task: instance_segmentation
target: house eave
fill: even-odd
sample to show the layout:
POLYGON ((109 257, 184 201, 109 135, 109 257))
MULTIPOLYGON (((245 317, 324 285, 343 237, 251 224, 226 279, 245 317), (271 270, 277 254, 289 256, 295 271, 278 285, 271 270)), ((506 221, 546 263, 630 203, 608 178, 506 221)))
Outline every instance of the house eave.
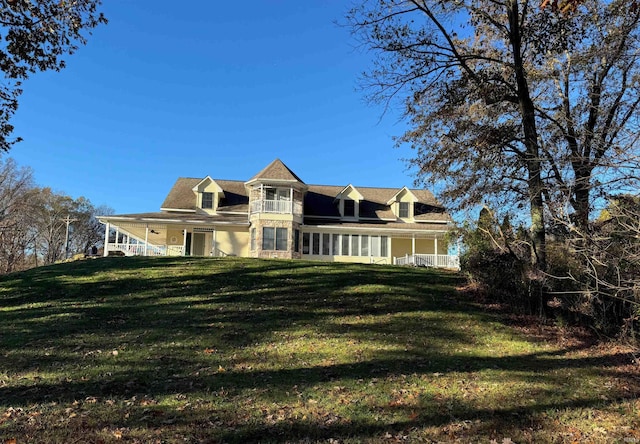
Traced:
POLYGON ((250 225, 249 221, 244 222, 236 221, 205 220, 182 219, 142 217, 138 218, 134 217, 116 216, 98 216, 98 221, 103 224, 114 222, 125 222, 148 223, 169 223, 195 225, 219 225, 242 226, 248 226, 250 225))
POLYGON ((185 209, 169 208, 161 207, 160 210, 162 211, 175 212, 192 213, 196 213, 196 210, 194 209, 185 209))

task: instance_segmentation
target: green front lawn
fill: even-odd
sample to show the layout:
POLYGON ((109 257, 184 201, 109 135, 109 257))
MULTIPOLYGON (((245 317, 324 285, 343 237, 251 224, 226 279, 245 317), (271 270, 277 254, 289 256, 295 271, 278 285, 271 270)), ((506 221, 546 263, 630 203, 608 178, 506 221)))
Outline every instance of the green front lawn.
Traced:
POLYGON ((595 345, 589 337, 567 329, 539 325, 469 301, 454 289, 463 283, 458 275, 447 272, 397 267, 272 260, 169 258, 104 258, 45 267, 0 278, 0 443, 138 442, 142 443, 351 442, 640 442, 639 366, 627 348, 613 344, 595 345))

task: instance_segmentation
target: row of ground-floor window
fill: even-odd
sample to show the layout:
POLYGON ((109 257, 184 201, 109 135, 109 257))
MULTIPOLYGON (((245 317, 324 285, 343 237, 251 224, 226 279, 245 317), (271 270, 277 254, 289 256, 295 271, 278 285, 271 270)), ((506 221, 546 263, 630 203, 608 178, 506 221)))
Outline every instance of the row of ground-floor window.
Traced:
POLYGON ((387 257, 389 249, 389 238, 386 236, 351 234, 322 233, 315 232, 313 233, 303 233, 302 240, 302 253, 306 255, 339 256, 387 257))
MULTIPOLYGON (((389 249, 389 236, 311 232, 302 232, 302 245, 300 245, 300 230, 293 230, 292 248, 289 248, 288 228, 274 227, 263 227, 260 249, 264 251, 286 251, 291 250, 298 253, 302 247, 302 255, 327 256, 360 256, 387 257, 389 249)), ((252 228, 250 242, 251 252, 257 249, 257 243, 256 228, 252 228)))
MULTIPOLYGON (((389 249, 389 236, 349 234, 306 232, 302 235, 302 254, 306 255, 323 256, 364 256, 387 257, 389 249)), ((286 251, 290 249, 288 243, 288 229, 279 227, 263 227, 261 250, 266 251, 286 251)), ((294 230, 292 251, 300 253, 300 230, 294 230)), ((257 245, 256 228, 251 228, 251 250, 256 251, 257 245)))
POLYGON ((347 258, 371 258, 375 260, 391 259, 391 257, 418 254, 425 254, 448 255, 448 248, 447 243, 435 236, 428 238, 418 238, 406 235, 401 238, 392 238, 386 235, 361 234, 345 233, 310 232, 294 229, 292 238, 289 238, 289 229, 285 227, 261 227, 261 238, 257 234, 258 228, 253 227, 250 232, 250 250, 254 252, 260 250, 266 252, 273 252, 292 251, 296 253, 301 253, 303 257, 325 259, 338 257, 347 258))

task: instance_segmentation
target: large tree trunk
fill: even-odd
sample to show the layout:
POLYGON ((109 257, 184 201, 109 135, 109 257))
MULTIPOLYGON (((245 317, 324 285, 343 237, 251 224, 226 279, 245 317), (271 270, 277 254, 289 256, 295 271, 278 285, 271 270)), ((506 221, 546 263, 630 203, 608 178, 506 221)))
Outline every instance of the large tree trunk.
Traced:
POLYGON ((527 181, 530 204, 531 230, 534 247, 534 261, 540 270, 546 270, 546 237, 543 192, 543 183, 541 177, 541 164, 539 152, 538 137, 535 118, 535 109, 531 99, 523 62, 521 50, 520 16, 518 9, 518 0, 509 0, 510 43, 511 43, 521 117, 522 126, 525 139, 525 163, 528 173, 527 181))
POLYGON ((589 180, 591 177, 592 169, 587 167, 573 168, 576 176, 575 180, 573 208, 575 209, 574 220, 575 225, 582 235, 586 235, 589 225, 590 203, 590 185, 589 180))

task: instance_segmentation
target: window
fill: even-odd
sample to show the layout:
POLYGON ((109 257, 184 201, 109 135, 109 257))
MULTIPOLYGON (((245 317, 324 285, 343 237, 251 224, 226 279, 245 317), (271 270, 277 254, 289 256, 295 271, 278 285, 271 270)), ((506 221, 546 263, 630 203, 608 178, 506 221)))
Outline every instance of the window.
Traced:
POLYGON ((303 248, 302 253, 305 254, 310 254, 310 233, 303 233, 303 248))
POLYGON ((359 250, 359 236, 357 235, 351 235, 351 255, 354 256, 358 256, 359 250))
POLYGON ((342 255, 347 256, 349 255, 349 235, 347 234, 343 234, 342 237, 342 255))
POLYGON ((322 254, 327 256, 330 255, 330 234, 326 233, 322 233, 322 254))
POLYGON ((332 247, 333 255, 340 255, 340 239, 339 234, 333 234, 332 237, 332 247))
POLYGON ((313 242, 312 249, 312 254, 317 255, 321 254, 320 253, 320 234, 318 233, 313 233, 313 237, 312 238, 313 242))
POLYGON ((361 256, 369 256, 369 236, 367 235, 362 235, 361 238, 361 256))
POLYGON ((263 227, 262 250, 274 250, 287 251, 287 238, 288 232, 287 228, 263 227))
POLYGON ((263 227, 263 231, 262 248, 264 250, 274 250, 275 244, 275 228, 271 227, 263 227))
POLYGON ((303 254, 345 256, 376 257, 380 256, 384 257, 388 257, 388 236, 346 234, 316 233, 303 233, 302 246, 303 250, 303 254))
POLYGON ((343 203, 344 208, 343 215, 345 217, 354 217, 355 215, 355 201, 351 200, 344 200, 343 203))
POLYGON ((408 218, 409 216, 409 203, 407 202, 400 202, 399 205, 399 217, 402 218, 408 218))
POLYGON ((286 188, 265 188, 265 200, 290 200, 290 189, 286 188))
POLYGON ((256 250, 256 228, 252 228, 250 234, 250 248, 252 251, 256 250))
POLYGON ((276 244, 275 242, 276 248, 274 249, 281 251, 287 251, 288 237, 288 229, 286 228, 276 228, 276 244))
POLYGON ((206 209, 212 209, 213 207, 213 193, 207 192, 203 192, 202 195, 202 201, 201 208, 206 209))
POLYGON ((300 250, 300 245, 299 247, 300 239, 300 230, 297 230, 297 228, 294 232, 294 252, 299 252, 300 250))
POLYGON ((371 236, 371 255, 374 256, 380 256, 380 238, 377 236, 371 236))

